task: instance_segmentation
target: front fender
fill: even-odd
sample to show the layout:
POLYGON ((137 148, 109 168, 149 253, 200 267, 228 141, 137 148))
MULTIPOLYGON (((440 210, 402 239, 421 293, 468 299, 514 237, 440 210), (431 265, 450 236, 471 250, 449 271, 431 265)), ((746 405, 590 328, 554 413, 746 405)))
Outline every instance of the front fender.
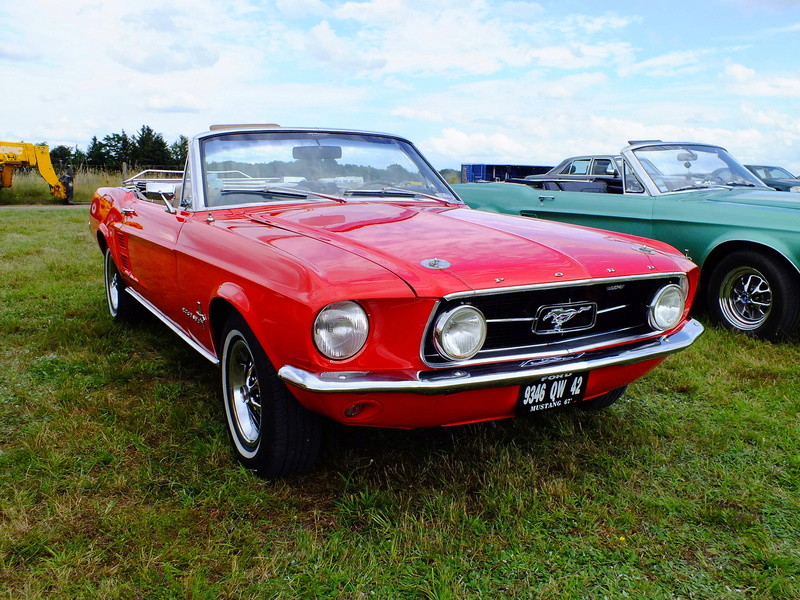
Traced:
POLYGON ((769 231, 737 228, 738 229, 727 229, 711 240, 702 250, 700 256, 696 257, 696 263, 702 267, 710 256, 716 254, 719 249, 729 245, 747 245, 764 247, 778 254, 794 267, 795 271, 800 274, 800 232, 780 232, 784 235, 780 237, 769 231))

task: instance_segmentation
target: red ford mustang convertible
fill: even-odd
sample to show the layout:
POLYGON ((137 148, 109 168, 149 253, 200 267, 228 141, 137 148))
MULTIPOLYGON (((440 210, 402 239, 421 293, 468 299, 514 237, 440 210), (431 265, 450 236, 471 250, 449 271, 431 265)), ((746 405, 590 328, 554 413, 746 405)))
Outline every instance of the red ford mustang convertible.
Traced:
POLYGON ((345 424, 405 428, 451 425, 511 417, 557 407, 604 408, 619 398, 627 385, 652 369, 667 355, 689 346, 703 330, 688 314, 698 277, 697 267, 670 246, 655 241, 603 231, 472 210, 465 206, 409 141, 395 136, 366 132, 263 126, 216 128, 192 138, 184 173, 147 172, 125 182, 124 188, 99 188, 90 206, 90 226, 105 257, 105 283, 109 312, 117 320, 133 320, 145 308, 220 369, 227 424, 238 459, 264 476, 280 476, 311 468, 319 452, 322 416, 345 424))

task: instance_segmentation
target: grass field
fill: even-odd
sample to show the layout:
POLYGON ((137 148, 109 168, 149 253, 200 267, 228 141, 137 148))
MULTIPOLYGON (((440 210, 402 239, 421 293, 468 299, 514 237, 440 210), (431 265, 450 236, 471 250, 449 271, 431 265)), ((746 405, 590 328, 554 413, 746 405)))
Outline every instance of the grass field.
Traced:
MULTIPOLYGON (((11 187, 0 189, 0 206, 7 205, 52 205, 63 204, 64 201, 50 195, 49 186, 37 171, 17 169, 13 176, 11 187)), ((98 187, 120 185, 122 180, 122 173, 93 169, 79 169, 74 176, 74 195, 73 202, 78 203, 87 203, 91 201, 92 195, 98 187)))
POLYGON ((312 474, 269 483, 238 467, 229 451, 215 369, 154 320, 132 328, 113 323, 106 313, 100 253, 90 239, 85 209, 8 209, 0 215, 0 599, 116 598, 240 598, 453 599, 502 598, 797 599, 800 595, 800 343, 768 344, 710 329, 694 347, 673 357, 631 388, 623 400, 602 413, 554 412, 532 418, 437 430, 385 431, 330 426, 323 461, 312 474))

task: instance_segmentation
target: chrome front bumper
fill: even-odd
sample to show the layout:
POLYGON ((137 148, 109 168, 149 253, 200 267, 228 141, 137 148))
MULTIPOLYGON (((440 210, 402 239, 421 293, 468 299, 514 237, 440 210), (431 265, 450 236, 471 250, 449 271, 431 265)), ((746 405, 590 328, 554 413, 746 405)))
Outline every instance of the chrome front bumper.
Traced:
POLYGON ((318 393, 412 393, 429 395, 453 393, 475 389, 516 385, 547 376, 580 371, 590 371, 601 368, 630 364, 662 357, 679 351, 691 345, 703 333, 703 326, 691 318, 675 333, 639 343, 582 353, 577 356, 571 355, 475 366, 467 368, 451 368, 432 371, 402 371, 372 372, 341 371, 314 373, 289 365, 283 366, 278 372, 278 376, 287 383, 305 390, 318 393))

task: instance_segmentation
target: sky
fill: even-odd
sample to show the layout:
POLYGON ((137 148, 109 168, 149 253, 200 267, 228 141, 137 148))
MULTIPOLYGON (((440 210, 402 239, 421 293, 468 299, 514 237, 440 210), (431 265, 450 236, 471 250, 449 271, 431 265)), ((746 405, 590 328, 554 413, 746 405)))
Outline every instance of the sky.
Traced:
POLYGON ((743 163, 776 164, 800 175, 800 0, 619 0, 604 3, 580 1, 400 0, 32 0, 5 3, 0 13, 0 139, 87 148, 91 138, 124 131, 132 135, 144 124, 161 133, 168 143, 206 130, 213 123, 275 123, 287 126, 331 127, 396 133, 410 139, 437 168, 457 168, 464 163, 553 165, 571 155, 618 152, 631 139, 694 141, 722 145, 743 163))

